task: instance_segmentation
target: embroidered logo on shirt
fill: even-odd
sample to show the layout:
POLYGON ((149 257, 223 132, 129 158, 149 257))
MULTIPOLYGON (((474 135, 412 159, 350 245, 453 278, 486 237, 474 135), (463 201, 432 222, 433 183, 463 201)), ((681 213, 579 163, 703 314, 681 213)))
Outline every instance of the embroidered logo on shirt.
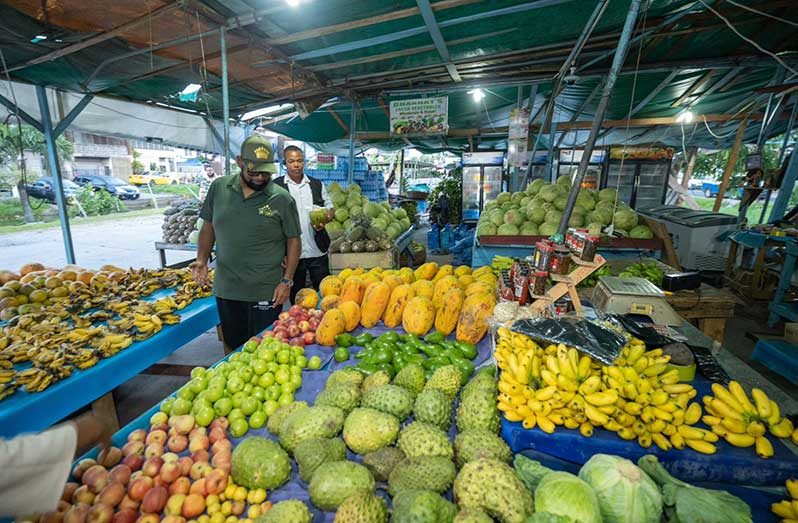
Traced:
POLYGON ((268 204, 266 204, 261 207, 260 207, 258 211, 260 215, 267 217, 270 217, 274 215, 273 211, 268 204))

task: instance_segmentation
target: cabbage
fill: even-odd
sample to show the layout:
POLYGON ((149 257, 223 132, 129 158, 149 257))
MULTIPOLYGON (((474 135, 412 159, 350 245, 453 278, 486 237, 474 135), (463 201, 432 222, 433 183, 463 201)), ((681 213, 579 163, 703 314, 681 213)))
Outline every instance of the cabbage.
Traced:
POLYGON ((504 223, 509 224, 516 226, 520 226, 523 222, 523 218, 517 210, 508 210, 504 215, 504 223))
POLYGON ((601 235, 602 230, 603 228, 603 224, 599 223, 592 222, 587 225, 588 232, 590 235, 597 236, 601 235))
POLYGON ((341 193, 344 191, 343 190, 339 183, 335 182, 332 182, 327 188, 329 194, 332 196, 333 193, 341 193))
POLYGON ((346 222, 349 218, 349 214, 346 209, 341 208, 341 209, 336 210, 334 214, 335 218, 338 222, 342 223, 346 222))
POLYGON ((373 220, 372 219, 371 225, 376 228, 382 231, 386 231, 389 224, 387 223, 385 219, 381 218, 377 218, 373 220))
POLYGON ((548 512, 537 512, 527 517, 525 523, 573 523, 572 519, 568 517, 550 513, 548 512))
POLYGON ((628 237, 628 231, 622 229, 616 228, 614 228, 613 231, 615 233, 621 237, 623 238, 628 237))
POLYGON ((577 200, 574 205, 572 213, 573 212, 578 213, 578 214, 587 215, 590 211, 588 210, 577 200))
POLYGON ((477 236, 490 235, 496 235, 497 231, 497 227, 493 224, 489 222, 485 222, 487 223, 482 223, 477 226, 476 232, 477 236))
POLYGON ((490 212, 489 221, 493 224, 498 227, 504 223, 504 213, 501 209, 496 209, 490 212))
POLYGON ((511 197, 510 193, 506 192, 502 192, 497 196, 496 200, 500 205, 510 201, 511 197))
POLYGON ((528 220, 537 224, 542 224, 545 220, 546 210, 541 207, 527 207, 527 216, 528 220))
POLYGON ((616 200, 617 196, 617 191, 612 188, 606 188, 599 191, 598 195, 598 199, 604 201, 608 201, 612 202, 616 200))
POLYGON ((612 221, 612 212, 604 208, 598 208, 587 215, 588 221, 596 223, 603 225, 609 225, 612 221))
POLYGON ((634 227, 629 231, 629 235, 631 238, 646 239, 653 239, 653 233, 651 229, 647 226, 641 224, 634 227))
POLYGON ((519 234, 527 236, 539 236, 539 229, 537 224, 530 222, 526 222, 521 226, 519 234))
POLYGON ((561 211, 553 209, 547 212, 545 216, 545 223, 551 223, 557 225, 560 223, 562 215, 561 211))
POLYGON ((637 214, 633 211, 627 210, 620 210, 615 213, 614 218, 614 222, 615 226, 621 229, 627 230, 627 231, 635 227, 638 223, 638 218, 637 214))
POLYGON ((539 196, 543 199, 548 202, 553 202, 559 195, 560 197, 560 192, 556 189, 554 185, 545 185, 540 189, 539 196))
POLYGON ((555 208, 560 211, 564 210, 567 204, 568 197, 564 196, 559 196, 552 202, 555 208))
POLYGON ((519 235, 519 228, 515 225, 506 223, 499 226, 497 230, 498 235, 502 236, 519 235))
POLYGON ((554 471, 540 463, 540 462, 533 460, 522 454, 516 454, 513 459, 513 466, 516 474, 532 493, 536 489, 542 478, 554 471))
POLYGON ((562 175, 557 178, 556 183, 558 185, 562 185, 566 187, 570 188, 572 184, 572 180, 570 175, 562 175))
POLYGON ((573 212, 570 217, 568 223, 569 227, 579 228, 583 226, 585 222, 583 215, 575 212, 573 212))
POLYGON ((574 522, 583 523, 602 523, 602 517, 597 496, 590 485, 576 476, 566 472, 557 471, 545 475, 536 488, 534 495, 534 512, 547 512, 571 518, 574 522))
POLYGON ((537 194, 540 190, 546 183, 544 180, 539 178, 534 180, 528 184, 526 191, 529 194, 533 195, 537 194))
POLYGON ((363 208, 358 205, 354 205, 348 208, 349 215, 353 217, 355 216, 359 216, 363 214, 363 208))
POLYGON ((662 497, 656 483, 642 470, 629 460, 616 456, 604 454, 594 454, 582 467, 579 472, 579 477, 590 485, 596 494, 604 523, 659 523, 662 513, 662 497))
POLYGON ((554 223, 544 223, 539 226, 539 231, 540 235, 545 236, 550 236, 556 234, 558 226, 558 224, 554 223))
POLYGON ((397 219, 400 219, 407 218, 407 214, 406 210, 400 207, 398 208, 397 208, 393 211, 394 215, 397 219))

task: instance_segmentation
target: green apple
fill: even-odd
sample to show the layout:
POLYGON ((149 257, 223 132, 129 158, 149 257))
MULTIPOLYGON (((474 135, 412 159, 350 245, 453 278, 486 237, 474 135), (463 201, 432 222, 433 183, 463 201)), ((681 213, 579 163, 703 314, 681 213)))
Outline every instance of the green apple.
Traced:
POLYGON ((320 357, 316 355, 314 355, 308 360, 307 364, 307 368, 311 370, 319 370, 322 366, 322 361, 320 357))
POLYGON ((171 397, 167 398, 161 402, 160 406, 160 410, 168 415, 171 415, 175 398, 171 397))
POLYGON ((204 391, 206 400, 207 399, 212 403, 224 396, 224 386, 211 385, 204 391))
POLYGON ((285 369, 279 369, 275 374, 275 379, 277 384, 282 384, 286 383, 290 381, 290 372, 285 369))
POLYGON ((281 393, 281 389, 279 385, 275 383, 267 389, 267 398, 270 400, 275 400, 275 401, 279 399, 281 393))
POLYGON ((192 369, 190 374, 192 379, 193 378, 206 377, 208 370, 203 367, 196 367, 192 369))
POLYGON ((232 402, 233 408, 240 408, 247 396, 243 391, 241 391, 234 394, 233 394, 232 398, 232 402))
POLYGON ((206 427, 210 425, 213 420, 215 416, 215 412, 212 407, 202 406, 197 412, 195 416, 195 421, 199 426, 206 427))
POLYGON ((190 401, 179 397, 174 400, 171 411, 171 415, 182 415, 187 414, 191 411, 192 404, 190 401))
POLYGON ((191 403, 195 397, 195 393, 191 389, 186 386, 179 388, 177 395, 178 397, 184 399, 191 403))
POLYGON ((266 415, 270 417, 280 407, 279 403, 275 400, 270 399, 265 402, 264 403, 263 409, 266 415))
POLYGON ((301 375, 292 375, 289 383, 293 386, 294 389, 298 389, 302 384, 302 379, 301 375))
POLYGON ((254 386, 252 383, 247 383, 242 390, 245 393, 249 395, 252 391, 254 386))
POLYGON ((217 416, 227 416, 231 411, 233 407, 232 400, 229 398, 224 397, 214 402, 214 410, 217 416))
POLYGON ((267 372, 267 366, 266 362, 260 359, 253 361, 251 366, 253 371, 255 375, 260 376, 267 372))
POLYGON ((258 378, 258 385, 264 388, 267 388, 275 383, 275 375, 271 372, 267 372, 258 378))
POLYGON ((290 381, 280 385, 281 393, 281 395, 290 394, 292 394, 297 387, 295 387, 293 383, 290 381))
POLYGON ((270 361, 272 362, 267 362, 267 372, 276 373, 280 366, 276 361, 270 361))
POLYGON ((290 362, 291 358, 291 354, 290 350, 284 349, 279 351, 276 358, 278 363, 283 364, 287 364, 290 362))
POLYGON ((249 426, 246 419, 242 418, 237 418, 231 421, 230 422, 230 432, 233 437, 238 438, 243 436, 248 432, 249 426))
POLYGON ((239 371, 239 375, 241 379, 244 383, 248 383, 251 380, 254 373, 251 367, 244 367, 239 371))
POLYGON ((234 394, 239 392, 243 390, 244 384, 242 380, 236 376, 228 380, 227 384, 227 388, 228 392, 234 394))
POLYGON ((251 396, 258 400, 259 401, 263 401, 266 397, 266 392, 264 388, 260 386, 255 386, 252 391, 251 396))
POLYGON ((288 394, 282 394, 279 399, 278 402, 281 406, 290 404, 294 402, 294 395, 290 393, 288 394))
POLYGON ((259 409, 260 405, 259 401, 253 397, 249 396, 249 397, 245 398, 240 408, 244 414, 248 416, 255 412, 255 411, 259 409))
POLYGON ((239 361, 240 357, 241 357, 241 353, 237 352, 235 352, 228 358, 228 362, 230 363, 234 363, 238 361, 239 361))
POLYGON ((198 394, 207 388, 209 382, 203 377, 196 377, 198 378, 193 378, 189 381, 188 385, 191 391, 198 394))
POLYGON ((308 363, 308 359, 303 355, 302 355, 295 357, 295 365, 302 369, 306 368, 308 363))
POLYGON ((253 413, 252 414, 249 419, 249 426, 254 429, 258 429, 264 426, 266 419, 266 414, 262 411, 258 410, 253 413))
POLYGON ((245 417, 243 413, 240 408, 235 408, 230 411, 230 412, 227 417, 230 422, 231 422, 235 419, 242 419, 245 417))

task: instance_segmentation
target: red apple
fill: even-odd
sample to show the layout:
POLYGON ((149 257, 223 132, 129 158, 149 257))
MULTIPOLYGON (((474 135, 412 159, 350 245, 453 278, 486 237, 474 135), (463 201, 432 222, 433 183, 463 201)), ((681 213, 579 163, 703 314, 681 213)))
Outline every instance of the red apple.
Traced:
POLYGON ((128 436, 128 441, 139 441, 144 442, 147 436, 147 431, 143 429, 138 429, 131 432, 128 436))
POLYGON ((167 463, 171 462, 175 463, 179 460, 179 456, 176 453, 172 452, 168 452, 164 454, 160 457, 164 460, 164 463, 167 463))
POLYGON ((141 501, 149 490, 153 489, 154 482, 152 478, 148 476, 140 476, 132 481, 128 489, 128 496, 135 501, 141 501))
POLYGON ((147 492, 142 500, 141 507, 141 511, 147 513, 155 513, 157 514, 161 512, 165 506, 169 497, 168 490, 164 487, 157 486, 152 488, 147 492))
POLYGON ((120 463, 123 456, 121 449, 114 447, 108 447, 101 450, 98 456, 98 463, 109 469, 120 463))
POLYGON ((117 506, 123 499, 126 493, 125 486, 120 483, 110 483, 101 491, 97 497, 97 502, 105 504, 113 508, 117 506))
POLYGON ((245 502, 237 500, 232 501, 231 513, 234 515, 240 515, 244 512, 245 508, 245 502))
POLYGON ((294 304, 290 307, 288 312, 291 316, 295 316, 300 313, 302 313, 304 309, 299 305, 294 304))
POLYGON ((171 452, 175 453, 179 453, 183 451, 187 448, 188 444, 188 440, 186 436, 181 434, 177 434, 170 437, 167 442, 167 446, 171 452))
POLYGON ((85 471, 81 479, 84 485, 87 485, 94 494, 98 494, 110 481, 109 472, 101 465, 94 465, 85 471))
POLYGON ((113 517, 114 513, 113 507, 110 506, 104 503, 96 503, 91 509, 87 517, 87 523, 110 523, 113 517))
POLYGON ((212 469, 212 468, 208 462, 195 462, 191 468, 189 476, 193 480, 197 480, 207 475, 212 469))
POLYGON ((155 443, 159 444, 162 446, 166 444, 167 438, 167 434, 165 430, 158 429, 150 432, 146 437, 145 444, 148 445, 155 443))
POLYGON ((122 451, 124 456, 139 455, 143 455, 145 446, 143 441, 138 440, 130 441, 123 446, 122 451))
POLYGON ((288 327, 288 333, 289 337, 293 338, 297 337, 300 333, 300 328, 296 325, 292 325, 288 327))
POLYGON ((311 345, 315 343, 315 333, 313 332, 305 332, 302 336, 302 341, 304 345, 311 345))
POLYGON ((63 521, 66 523, 85 523, 87 519, 91 506, 87 504, 80 503, 73 505, 70 509, 65 512, 63 521))
POLYGON ((129 455, 124 458, 122 463, 130 468, 134 472, 140 470, 143 465, 144 459, 142 455, 135 454, 129 455))
POLYGON ((180 477, 169 485, 169 492, 170 496, 177 494, 188 494, 190 490, 191 484, 191 480, 187 477, 180 477))
POLYGON ((292 337, 289 341, 289 345, 293 346, 302 347, 304 346, 303 338, 299 336, 295 336, 297 337, 292 337))
POLYGON ((126 508, 117 512, 112 519, 112 523, 134 523, 138 517, 138 512, 135 510, 130 508, 126 508))
POLYGON ((194 462, 191 457, 185 456, 178 459, 178 464, 180 465, 181 475, 184 476, 188 476, 191 468, 194 462))
POLYGON ((123 464, 119 464, 114 467, 110 470, 109 474, 111 481, 119 483, 123 485, 127 485, 130 480, 132 472, 131 468, 127 465, 123 464))
POLYGON ((214 455, 215 455, 221 451, 232 451, 232 444, 230 440, 226 438, 218 440, 214 443, 211 450, 214 455))
POLYGON ((181 471, 180 466, 177 462, 171 462, 163 464, 160 470, 159 477, 164 483, 169 484, 176 480, 181 475, 181 471))
POLYGON ((93 505, 96 495, 90 490, 88 486, 83 485, 76 489, 73 494, 72 499, 73 504, 80 504, 93 505))
POLYGON ((188 435, 189 441, 203 436, 207 436, 208 434, 206 427, 195 426, 188 435))
POLYGON ((210 459, 210 455, 208 451, 209 450, 201 449, 196 451, 191 454, 191 458, 194 463, 201 462, 208 462, 210 459))
POLYGON ((177 516, 181 514, 183 505, 187 497, 186 495, 182 494, 177 494, 170 496, 167 502, 165 510, 167 515, 172 515, 177 516))
POLYGON ((72 502, 72 498, 74 493, 80 486, 77 482, 73 482, 66 483, 62 492, 61 499, 68 502, 72 502))
POLYGON ((218 468, 211 471, 205 479, 205 485, 208 495, 217 495, 222 493, 226 489, 228 482, 228 474, 224 471, 218 468))
POLYGON ((72 470, 72 475, 75 479, 80 480, 82 479, 82 476, 86 470, 97 464, 94 459, 84 459, 79 462, 72 470))
POLYGON ((207 450, 210 446, 209 439, 207 436, 203 435, 190 440, 189 445, 189 452, 192 454, 201 450, 207 450))
POLYGON ((138 508, 140 505, 140 501, 134 500, 128 495, 125 496, 119 505, 119 510, 131 509, 137 513, 138 513, 138 508))
POLYGON ((211 428, 209 435, 209 443, 214 444, 218 441, 226 438, 226 431, 220 427, 216 426, 211 428))
POLYGON ((160 523, 161 519, 159 514, 152 514, 142 513, 136 521, 136 523, 160 523))
POLYGON ((154 478, 158 475, 160 470, 163 465, 163 459, 159 457, 152 457, 154 458, 147 459, 144 463, 142 469, 143 474, 150 477, 154 478))
POLYGON ((320 323, 320 318, 315 316, 310 318, 309 322, 311 329, 311 330, 315 332, 317 330, 320 323))
POLYGON ((273 331, 270 330, 263 333, 263 338, 272 338, 274 335, 273 331))
POLYGON ((161 521, 161 523, 186 523, 186 519, 185 518, 181 516, 167 515, 161 521))
POLYGON ((183 415, 173 416, 169 418, 169 426, 175 428, 178 433, 186 435, 190 433, 195 426, 195 420, 193 416, 189 414, 183 415))
POLYGON ((278 319, 281 321, 285 321, 287 320, 292 316, 288 313, 290 312, 282 312, 278 315, 278 319))
POLYGON ((188 493, 193 494, 198 494, 204 497, 207 496, 206 480, 207 479, 203 477, 193 482, 188 493))
POLYGON ((219 427, 226 432, 229 426, 229 422, 227 418, 225 417, 216 417, 212 422, 210 426, 211 429, 218 426, 219 427))
POLYGON ((145 450, 144 455, 145 460, 151 458, 160 457, 164 454, 165 450, 164 446, 159 443, 153 443, 146 446, 145 450))
POLYGON ((43 514, 38 518, 38 523, 62 523, 64 518, 64 512, 55 511, 51 511, 43 514))
POLYGON ((301 332, 303 333, 307 332, 311 329, 310 324, 308 321, 302 321, 298 322, 298 326, 301 332))
POLYGON ((201 494, 192 493, 186 497, 183 503, 181 512, 183 517, 188 518, 194 518, 205 512, 205 499, 201 494))

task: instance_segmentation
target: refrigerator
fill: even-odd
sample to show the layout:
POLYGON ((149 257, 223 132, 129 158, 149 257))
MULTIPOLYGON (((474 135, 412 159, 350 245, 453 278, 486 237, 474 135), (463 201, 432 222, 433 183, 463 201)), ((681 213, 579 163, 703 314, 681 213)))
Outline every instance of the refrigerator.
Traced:
POLYGON ((666 195, 673 154, 673 149, 665 148, 656 148, 630 147, 625 150, 621 148, 613 148, 610 153, 610 159, 605 180, 601 187, 618 188, 619 200, 635 210, 641 210, 653 208, 662 204, 666 195))
POLYGON ((504 189, 504 151, 492 151, 490 152, 473 152, 463 153, 462 162, 463 167, 462 194, 462 222, 476 222, 479 218, 480 214, 486 203, 495 199, 504 189))

